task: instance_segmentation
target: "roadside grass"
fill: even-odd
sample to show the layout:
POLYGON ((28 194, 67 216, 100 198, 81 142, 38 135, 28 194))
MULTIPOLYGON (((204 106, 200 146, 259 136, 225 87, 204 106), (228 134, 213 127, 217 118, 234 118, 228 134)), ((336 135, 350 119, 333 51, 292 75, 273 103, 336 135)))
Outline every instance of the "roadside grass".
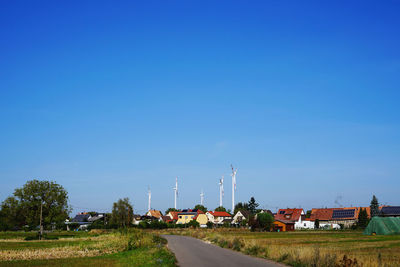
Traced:
POLYGON ((206 240, 225 248, 229 248, 250 255, 269 259, 287 264, 293 266, 314 266, 312 267, 325 266, 339 267, 346 266, 369 266, 373 267, 400 266, 400 235, 378 236, 363 236, 361 231, 306 231, 284 232, 252 232, 242 229, 221 229, 171 229, 165 230, 161 233, 168 234, 177 234, 186 235, 206 240), (348 265, 351 260, 353 265, 348 265))
MULTIPOLYGON (((135 229, 127 229, 122 231, 115 231, 110 233, 82 234, 78 234, 57 240, 27 241, 21 241, 26 237, 26 233, 22 234, 11 233, 7 239, 0 240, 0 266, 83 266, 87 265, 110 266, 176 266, 176 260, 174 255, 165 248, 166 240, 154 234, 135 229)), ((65 232, 59 236, 67 236, 65 232)), ((4 237, 6 233, 2 233, 4 237)))

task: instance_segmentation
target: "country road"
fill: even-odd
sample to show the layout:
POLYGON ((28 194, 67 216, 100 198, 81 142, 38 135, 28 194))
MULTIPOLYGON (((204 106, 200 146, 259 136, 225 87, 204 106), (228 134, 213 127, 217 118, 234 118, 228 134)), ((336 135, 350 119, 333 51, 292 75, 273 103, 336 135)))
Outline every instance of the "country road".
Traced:
POLYGON ((168 240, 168 247, 175 255, 178 261, 178 265, 181 267, 198 267, 205 266, 209 267, 220 266, 227 266, 231 267, 240 266, 244 266, 248 267, 252 266, 275 267, 282 267, 284 265, 242 254, 232 250, 222 248, 212 244, 208 244, 201 240, 190 237, 171 235, 164 235, 162 236, 168 240))

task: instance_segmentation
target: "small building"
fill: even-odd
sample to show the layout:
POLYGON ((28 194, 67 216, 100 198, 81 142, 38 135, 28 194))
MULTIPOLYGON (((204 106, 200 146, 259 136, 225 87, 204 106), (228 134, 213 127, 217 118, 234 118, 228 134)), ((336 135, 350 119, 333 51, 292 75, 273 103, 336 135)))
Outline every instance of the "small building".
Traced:
MULTIPOLYGON (((300 209, 295 208, 291 209, 279 209, 278 213, 275 216, 275 220, 277 220, 283 222, 293 222, 294 224, 294 229, 309 229, 310 226, 311 228, 311 223, 305 221, 305 214, 303 209, 300 209)), ((291 225, 287 227, 290 229, 291 225)))
POLYGON ((207 227, 208 218, 207 218, 206 214, 202 213, 200 213, 196 215, 193 219, 197 221, 199 223, 200 227, 204 228, 207 227))
POLYGON ((251 213, 249 211, 245 210, 240 210, 233 216, 232 223, 233 224, 241 224, 242 221, 247 220, 248 223, 251 213))
POLYGON ((176 223, 178 220, 178 215, 179 211, 171 211, 166 215, 169 216, 171 218, 171 222, 174 223, 176 223))
POLYGON ((289 231, 294 231, 295 229, 295 222, 287 220, 281 219, 276 219, 273 223, 274 227, 274 231, 282 232, 289 231))
POLYGON ((161 211, 155 210, 149 210, 146 214, 146 216, 156 217, 157 219, 161 219, 162 215, 161 211))
POLYGON ((365 236, 366 235, 383 235, 400 234, 400 217, 380 217, 374 216, 376 217, 373 217, 364 231, 365 236))
POLYGON ((380 213, 381 211, 381 216, 386 217, 400 217, 400 206, 386 206, 382 207, 380 213))
POLYGON ((142 220, 141 221, 142 216, 138 214, 134 214, 132 220, 132 224, 135 225, 139 225, 139 224, 142 220))
POLYGON ((178 215, 178 219, 176 223, 177 224, 184 224, 188 223, 194 219, 199 214, 204 214, 204 212, 200 210, 196 209, 185 209, 180 212, 178 212, 177 217, 178 215))
POLYGON ((215 224, 222 224, 225 219, 231 219, 232 217, 229 213, 221 211, 209 211, 207 212, 206 213, 207 217, 209 221, 215 224))

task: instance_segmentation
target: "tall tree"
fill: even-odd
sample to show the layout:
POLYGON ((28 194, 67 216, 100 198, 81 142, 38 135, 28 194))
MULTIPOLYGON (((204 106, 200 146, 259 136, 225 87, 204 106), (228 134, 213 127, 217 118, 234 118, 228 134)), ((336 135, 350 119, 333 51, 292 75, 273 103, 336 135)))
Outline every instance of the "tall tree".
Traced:
POLYGON ((166 216, 169 212, 174 211, 181 211, 178 209, 173 208, 168 208, 165 212, 165 214, 166 216))
POLYGON ((267 213, 258 213, 257 216, 258 225, 262 228, 268 231, 270 231, 272 228, 274 220, 274 218, 271 214, 267 213))
POLYGON ((249 208, 248 207, 248 203, 238 202, 235 206, 234 213, 235 215, 238 211, 243 210, 247 210, 247 212, 249 208))
POLYGON ((257 207, 259 206, 258 202, 257 204, 254 197, 251 197, 250 201, 248 203, 248 210, 253 214, 255 214, 257 211, 257 207))
POLYGON ((48 181, 30 180, 23 187, 15 189, 14 193, 14 197, 7 198, 2 204, 2 209, 10 222, 14 221, 14 226, 27 225, 31 227, 39 226, 41 213, 42 217, 43 225, 45 228, 52 224, 60 224, 67 218, 70 211, 70 208, 68 204, 68 195, 66 190, 60 185, 54 182, 48 181))
POLYGON ((379 205, 378 200, 375 195, 373 195, 370 205, 371 218, 372 217, 374 217, 379 215, 379 205))
POLYGON ((111 218, 112 224, 118 225, 120 227, 124 227, 124 228, 131 225, 133 218, 133 208, 129 201, 129 198, 123 198, 125 199, 120 199, 116 202, 113 205, 112 214, 111 218))
POLYGON ((207 208, 205 206, 198 204, 193 208, 195 209, 203 211, 205 214, 207 212, 207 208))
POLYGON ((215 211, 222 211, 226 212, 226 209, 222 206, 220 206, 216 208, 215 211))
POLYGON ((359 227, 363 229, 367 227, 368 223, 368 215, 366 209, 361 208, 358 216, 358 225, 357 223, 358 227, 359 227))

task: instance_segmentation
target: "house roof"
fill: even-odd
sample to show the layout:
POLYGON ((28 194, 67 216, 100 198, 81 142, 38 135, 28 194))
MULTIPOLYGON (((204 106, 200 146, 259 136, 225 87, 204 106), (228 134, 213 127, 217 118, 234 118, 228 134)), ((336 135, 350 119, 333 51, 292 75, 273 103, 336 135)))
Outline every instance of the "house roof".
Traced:
POLYGON ((176 211, 170 211, 169 213, 172 218, 172 220, 178 220, 178 213, 180 212, 176 211))
POLYGON ((171 217, 169 216, 163 216, 161 217, 164 222, 168 222, 172 221, 171 217))
POLYGON ((370 208, 368 207, 346 207, 342 208, 332 208, 312 209, 312 210, 310 218, 307 220, 314 221, 317 219, 321 221, 338 220, 353 220, 358 218, 359 213, 361 209, 365 209, 367 212, 368 217, 370 217, 370 208))
POLYGON ((90 216, 89 214, 79 214, 75 216, 72 220, 72 222, 87 222, 90 216))
POLYGON ((245 210, 239 210, 236 214, 240 212, 246 219, 250 219, 249 218, 251 214, 249 211, 245 210))
POLYGON ((385 206, 387 207, 382 207, 381 212, 383 213, 381 214, 388 215, 395 215, 399 216, 400 214, 400 206, 385 206))
POLYGON ((285 224, 294 224, 295 222, 290 220, 280 219, 275 219, 275 221, 278 221, 285 224))
POLYGON ((296 221, 298 221, 301 216, 303 209, 279 209, 278 213, 275 216, 275 220, 296 221))
POLYGON ((151 214, 149 215, 157 218, 161 218, 162 214, 160 211, 156 210, 149 210, 147 214, 151 214))
POLYGON ((232 216, 228 213, 223 211, 209 211, 209 213, 215 217, 230 217, 232 216))

